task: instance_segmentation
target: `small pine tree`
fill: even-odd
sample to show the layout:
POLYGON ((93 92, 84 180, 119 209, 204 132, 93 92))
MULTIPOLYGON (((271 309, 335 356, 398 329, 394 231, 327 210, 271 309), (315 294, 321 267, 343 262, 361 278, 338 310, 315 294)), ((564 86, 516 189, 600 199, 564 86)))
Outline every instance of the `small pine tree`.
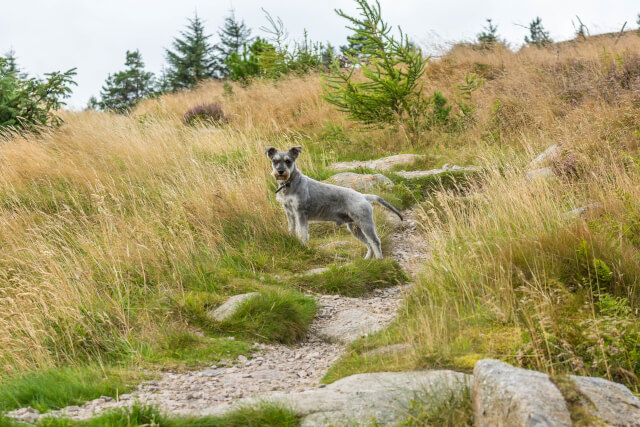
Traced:
POLYGON ((71 86, 76 84, 73 79, 76 74, 75 68, 64 72, 53 72, 45 74, 45 79, 29 78, 25 73, 20 73, 17 67, 14 53, 10 52, 8 59, 0 57, 0 132, 5 129, 25 129, 37 131, 39 126, 56 127, 63 123, 62 119, 54 113, 65 104, 62 100, 69 97, 71 93, 71 86))
POLYGON ((427 101, 421 96, 422 88, 418 80, 424 72, 428 58, 424 58, 421 51, 415 47, 401 30, 398 39, 391 34, 391 27, 382 20, 379 1, 370 6, 366 0, 356 0, 362 18, 352 17, 337 8, 336 13, 349 21, 348 28, 355 31, 364 43, 359 57, 346 54, 354 65, 344 70, 336 59, 333 63, 330 74, 325 75, 324 98, 339 110, 348 114, 351 119, 369 127, 378 127, 385 123, 405 126, 414 136, 424 118, 427 101), (365 80, 353 79, 356 69, 360 69, 365 80))
POLYGON ((638 26, 638 31, 640 34, 640 12, 637 16, 637 18, 636 22, 638 26))
POLYGON ((20 72, 19 68, 17 64, 17 58, 13 49, 10 49, 4 56, 5 65, 4 66, 4 71, 8 74, 13 74, 18 75, 20 72))
MULTIPOLYGON (((245 46, 249 46, 253 40, 251 37, 251 29, 247 27, 244 21, 238 21, 235 16, 235 11, 231 9, 230 14, 225 19, 223 27, 219 27, 218 35, 220 38, 220 43, 215 46, 220 62, 224 64, 233 53, 241 55, 245 46)), ((221 72, 227 76, 229 71, 222 67, 221 72)))
POLYGON ((497 31, 498 27, 492 23, 492 19, 486 18, 487 26, 483 27, 483 31, 477 35, 477 42, 480 48, 486 49, 490 49, 503 42, 498 37, 497 31))
POLYGON ((104 110, 108 110, 120 113, 125 113, 134 107, 138 102, 144 98, 155 94, 155 79, 153 73, 144 71, 144 63, 141 55, 139 51, 126 51, 125 70, 109 75, 100 93, 101 100, 98 102, 94 98, 89 100, 89 106, 93 108, 98 108, 104 110))
POLYGON ((181 38, 175 38, 173 44, 173 50, 166 49, 168 65, 166 72, 166 86, 172 90, 176 90, 193 87, 200 81, 214 77, 218 66, 217 61, 213 54, 214 47, 207 41, 211 36, 205 34, 204 24, 196 14, 193 19, 189 19, 189 24, 186 31, 181 32, 181 38))
POLYGON ((534 20, 532 20, 528 27, 530 34, 529 36, 525 36, 525 42, 530 45, 534 45, 537 47, 545 47, 551 44, 553 41, 550 37, 548 31, 545 31, 540 17, 536 17, 534 20))

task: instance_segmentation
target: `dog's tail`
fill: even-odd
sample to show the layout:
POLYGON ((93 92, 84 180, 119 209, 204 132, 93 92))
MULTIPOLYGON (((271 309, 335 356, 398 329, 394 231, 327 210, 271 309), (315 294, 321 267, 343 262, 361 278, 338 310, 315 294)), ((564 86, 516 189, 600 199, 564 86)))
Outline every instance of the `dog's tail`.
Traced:
POLYGON ((364 194, 365 198, 370 202, 375 203, 377 203, 381 205, 395 213, 400 219, 403 222, 403 218, 400 212, 390 204, 382 198, 376 195, 368 194, 364 194))

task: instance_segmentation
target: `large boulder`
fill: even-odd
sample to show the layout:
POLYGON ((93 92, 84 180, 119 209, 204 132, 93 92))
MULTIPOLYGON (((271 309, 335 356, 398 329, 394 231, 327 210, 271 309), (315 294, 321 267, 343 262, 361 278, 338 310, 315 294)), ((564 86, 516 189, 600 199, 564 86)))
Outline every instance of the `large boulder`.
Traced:
POLYGON ((261 295, 255 291, 250 293, 241 294, 233 296, 228 299, 221 305, 214 310, 208 313, 209 317, 216 321, 220 322, 228 319, 232 317, 236 312, 241 305, 246 301, 259 295, 261 295))
POLYGON ((550 379, 548 375, 540 372, 516 368, 497 360, 485 359, 476 363, 473 371, 474 375, 472 391, 474 420, 476 426, 564 426, 571 427, 572 423, 568 409, 562 394, 550 379))
POLYGON ((361 161, 341 162, 331 165, 331 169, 338 171, 346 171, 360 168, 364 168, 378 170, 389 170, 399 165, 404 165, 411 164, 424 157, 423 155, 409 154, 399 154, 381 158, 376 160, 361 161))
MULTIPOLYGON (((265 397, 244 399, 235 404, 231 409, 261 402, 266 402, 283 405, 290 408, 302 418, 301 423, 303 427, 354 425, 392 425, 405 419, 412 400, 417 396, 421 399, 443 399, 443 397, 464 393, 471 383, 470 375, 445 370, 439 371, 430 371, 369 373, 349 376, 327 386, 297 393, 280 393, 265 397)), ((209 413, 219 415, 230 408, 212 408, 209 413)))
POLYGON ((382 189, 391 189, 394 185, 390 179, 381 174, 360 174, 349 172, 344 172, 332 176, 324 182, 326 182, 343 187, 347 187, 362 192, 367 192, 382 189))
POLYGON ((624 385, 616 383, 600 378, 576 376, 570 376, 570 378, 580 392, 589 398, 593 406, 590 410, 591 415, 597 417, 611 426, 632 426, 636 427, 640 426, 640 400, 629 391, 624 385))

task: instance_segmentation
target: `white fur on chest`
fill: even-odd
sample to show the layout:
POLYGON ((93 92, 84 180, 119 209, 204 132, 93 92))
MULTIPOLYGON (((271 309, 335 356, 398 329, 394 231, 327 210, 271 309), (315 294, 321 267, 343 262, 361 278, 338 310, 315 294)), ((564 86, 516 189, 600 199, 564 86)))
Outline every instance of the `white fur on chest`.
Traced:
POLYGON ((276 194, 276 200, 280 202, 284 207, 288 209, 292 209, 296 210, 299 205, 299 196, 295 195, 286 194, 286 189, 276 194))

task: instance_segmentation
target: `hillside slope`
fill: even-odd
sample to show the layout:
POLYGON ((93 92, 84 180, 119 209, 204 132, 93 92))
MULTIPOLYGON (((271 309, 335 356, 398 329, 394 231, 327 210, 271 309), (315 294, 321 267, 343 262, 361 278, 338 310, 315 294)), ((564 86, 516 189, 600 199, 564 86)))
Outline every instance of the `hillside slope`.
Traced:
MULTIPOLYGON (((459 46, 429 66, 423 80, 426 95, 440 89, 450 100, 467 73, 477 73, 485 82, 473 96, 474 116, 463 128, 435 127, 413 140, 395 129, 359 130, 322 99, 320 76, 312 75, 235 87, 226 96, 221 83, 208 81, 195 90, 144 101, 128 116, 92 112, 64 113, 64 127, 34 135, 6 135, 0 142, 0 360, 4 385, 19 383, 29 373, 70 365, 100 373, 107 384, 118 378, 128 384, 161 369, 178 369, 249 353, 252 341, 281 339, 264 337, 247 323, 229 330, 208 320, 207 312, 231 295, 252 291, 285 293, 286 306, 300 313, 299 325, 304 331, 309 316, 299 288, 285 279, 294 272, 360 258, 365 250, 354 241, 340 250, 322 244, 349 236, 329 224, 314 227, 309 248, 287 234, 285 218, 275 199, 263 146, 304 145, 299 167, 312 177, 327 178, 333 161, 369 159, 400 152, 426 154, 426 159, 411 168, 441 167, 445 163, 482 166, 484 173, 464 186, 419 186, 404 182, 383 195, 396 205, 416 207, 421 229, 433 250, 399 319, 388 330, 357 342, 328 375, 327 382, 353 372, 438 367, 469 371, 477 359, 488 356, 553 373, 569 372, 606 377, 624 383, 637 392, 640 369, 639 291, 640 272, 640 37, 629 33, 618 40, 596 40, 562 46, 556 50, 476 51, 459 46), (194 105, 219 101, 232 120, 223 126, 184 126, 180 117, 194 105), (524 172, 532 158, 556 143, 560 154, 544 165, 554 174, 550 179, 528 179, 524 172), (395 343, 410 343, 411 351, 364 358, 369 349, 395 343), (565 212, 590 204, 599 204, 599 212, 578 218, 565 212)), ((379 232, 386 237, 393 227, 378 213, 379 232)))

